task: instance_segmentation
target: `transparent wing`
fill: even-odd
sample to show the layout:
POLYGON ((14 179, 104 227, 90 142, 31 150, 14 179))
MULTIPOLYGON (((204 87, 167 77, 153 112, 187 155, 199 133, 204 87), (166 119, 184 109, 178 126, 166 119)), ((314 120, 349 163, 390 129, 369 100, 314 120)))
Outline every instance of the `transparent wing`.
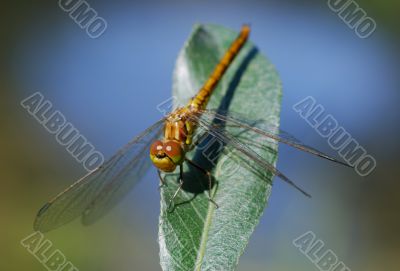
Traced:
POLYGON ((217 125, 211 120, 198 115, 192 116, 193 120, 197 122, 202 130, 204 130, 210 135, 216 138, 228 146, 232 147, 242 155, 244 155, 242 161, 247 164, 253 164, 250 166, 255 166, 263 172, 267 171, 283 180, 299 191, 307 197, 312 197, 281 172, 272 164, 262 157, 256 152, 254 148, 250 148, 252 144, 247 144, 250 142, 243 141, 239 135, 235 133, 234 135, 226 131, 224 127, 217 125))
POLYGON ((82 215, 82 222, 85 224, 91 224, 103 215, 122 199, 129 191, 143 176, 150 164, 150 160, 148 154, 148 150, 151 142, 160 136, 165 119, 161 119, 132 140, 122 148, 100 167, 80 179, 43 206, 39 211, 34 222, 34 229, 43 232, 51 230, 71 221, 77 217, 82 215))
POLYGON ((224 124, 222 125, 240 127, 248 131, 250 131, 265 137, 269 142, 282 143, 317 156, 340 164, 345 166, 354 167, 311 147, 304 144, 298 140, 288 133, 283 131, 276 127, 270 124, 263 125, 262 128, 256 127, 255 123, 257 122, 247 120, 241 116, 230 113, 222 112, 224 113, 219 113, 213 110, 203 110, 201 113, 201 118, 206 120, 209 122, 213 120, 218 120, 216 121, 224 124))

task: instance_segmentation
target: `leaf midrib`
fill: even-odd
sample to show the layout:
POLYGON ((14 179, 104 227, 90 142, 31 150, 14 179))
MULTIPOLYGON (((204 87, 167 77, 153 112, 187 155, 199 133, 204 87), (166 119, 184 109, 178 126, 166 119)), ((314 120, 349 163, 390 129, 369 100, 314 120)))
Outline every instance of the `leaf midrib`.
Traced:
MULTIPOLYGON (((214 204, 209 202, 208 205, 208 209, 206 218, 204 223, 203 230, 200 242, 199 253, 195 263, 195 271, 200 271, 204 257, 206 249, 208 237, 213 216, 215 212, 216 208, 214 204)), ((215 194, 215 186, 210 193, 211 194, 213 198, 215 194)))

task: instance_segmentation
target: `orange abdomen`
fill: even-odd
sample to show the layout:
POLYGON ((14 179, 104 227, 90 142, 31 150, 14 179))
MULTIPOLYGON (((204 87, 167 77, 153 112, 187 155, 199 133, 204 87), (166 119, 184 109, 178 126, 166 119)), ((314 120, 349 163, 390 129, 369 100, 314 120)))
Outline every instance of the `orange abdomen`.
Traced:
POLYGON ((240 34, 238 36, 224 55, 208 79, 198 93, 190 102, 189 106, 192 107, 203 109, 206 107, 208 100, 216 86, 224 74, 228 67, 232 62, 243 46, 248 38, 250 32, 250 28, 248 25, 244 25, 241 30, 240 34))

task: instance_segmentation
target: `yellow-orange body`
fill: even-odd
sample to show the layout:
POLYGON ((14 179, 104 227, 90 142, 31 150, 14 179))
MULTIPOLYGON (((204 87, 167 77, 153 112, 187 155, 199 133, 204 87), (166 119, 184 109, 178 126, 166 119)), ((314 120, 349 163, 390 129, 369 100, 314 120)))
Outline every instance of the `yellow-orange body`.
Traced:
POLYGON ((249 35, 250 31, 249 26, 244 25, 239 35, 233 42, 220 61, 204 85, 185 107, 178 108, 173 112, 169 114, 165 121, 164 138, 162 142, 160 141, 154 142, 150 152, 150 158, 157 168, 163 171, 168 172, 175 170, 176 166, 183 162, 185 154, 192 142, 192 137, 197 125, 190 117, 194 114, 199 114, 199 110, 205 109, 211 94, 229 66, 245 43, 249 35), (177 142, 180 146, 180 150, 175 150, 174 155, 180 157, 172 157, 166 153, 165 147, 171 149, 171 145, 176 146, 177 142))

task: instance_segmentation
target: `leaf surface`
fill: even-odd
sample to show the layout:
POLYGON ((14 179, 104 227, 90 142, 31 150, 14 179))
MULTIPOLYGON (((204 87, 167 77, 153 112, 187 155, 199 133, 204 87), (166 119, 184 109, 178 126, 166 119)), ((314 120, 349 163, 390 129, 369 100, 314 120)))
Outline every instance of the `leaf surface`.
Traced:
MULTIPOLYGON (((176 173, 164 175, 169 185, 161 190, 161 211, 159 221, 160 262, 163 270, 184 271, 195 270, 224 271, 234 270, 266 206, 271 190, 272 174, 265 170, 257 174, 247 166, 243 166, 243 157, 228 146, 223 146, 223 151, 216 154, 214 144, 219 144, 208 141, 186 155, 212 172, 215 183, 211 191, 220 208, 208 201, 207 193, 204 189, 204 173, 185 164, 184 169, 184 188, 175 199, 176 207, 171 213, 167 211, 169 200, 177 188, 179 175, 176 173)), ((272 64, 248 41, 229 68, 210 99, 207 108, 237 113, 251 120, 263 119, 274 126, 279 127, 279 119, 281 95, 281 85, 279 77, 272 64)), ((218 62, 238 33, 218 25, 196 25, 178 57, 173 78, 173 97, 175 97, 175 106, 185 105, 196 93, 207 79, 218 62)), ((267 148, 259 148, 256 152, 263 158, 275 166, 277 158, 277 144, 272 144, 267 148)), ((250 134, 247 142, 254 142, 266 144, 258 135, 250 134)), ((233 127, 224 128, 232 134, 237 133, 233 127)))

